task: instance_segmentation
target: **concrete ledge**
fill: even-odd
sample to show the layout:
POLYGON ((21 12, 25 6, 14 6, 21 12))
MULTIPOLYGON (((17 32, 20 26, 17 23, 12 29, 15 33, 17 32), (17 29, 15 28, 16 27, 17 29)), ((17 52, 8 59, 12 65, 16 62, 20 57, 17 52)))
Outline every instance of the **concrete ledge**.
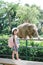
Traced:
POLYGON ((0 58, 0 64, 9 65, 43 65, 43 62, 40 62, 32 61, 20 60, 14 60, 10 59, 0 58))

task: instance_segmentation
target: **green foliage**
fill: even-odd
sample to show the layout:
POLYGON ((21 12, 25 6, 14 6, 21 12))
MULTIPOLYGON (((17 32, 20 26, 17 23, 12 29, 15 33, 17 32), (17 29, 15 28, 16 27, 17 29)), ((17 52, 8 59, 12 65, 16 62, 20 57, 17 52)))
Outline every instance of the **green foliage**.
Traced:
MULTIPOLYGON (((36 44, 32 41, 28 41, 28 45, 27 43, 28 46, 26 47, 26 41, 24 40, 25 41, 21 40, 20 41, 19 53, 19 57, 22 59, 26 60, 26 49, 27 47, 27 60, 32 60, 39 61, 43 61, 42 57, 43 59, 43 45, 40 44, 43 44, 43 42, 39 42, 39 45, 38 43, 36 44), (38 58, 37 59, 37 57, 38 57, 38 58), (40 57, 40 58, 39 59, 39 57, 40 57)), ((11 58, 12 52, 11 48, 8 47, 8 38, 4 39, 4 38, 0 40, 0 55, 3 55, 1 57, 7 58, 11 58), (9 55, 10 55, 10 56, 9 57, 9 55)), ((7 36, 6 35, 6 37, 7 37, 7 36)))
MULTIPOLYGON (((40 8, 34 5, 34 6, 31 6, 31 7, 27 4, 23 6, 19 5, 20 4, 6 3, 4 1, 0 0, 0 55, 2 55, 2 56, 0 56, 0 57, 5 57, 5 55, 11 55, 12 54, 12 50, 8 47, 8 38, 9 38, 9 35, 11 33, 11 30, 13 27, 17 27, 20 24, 24 22, 30 22, 30 23, 35 23, 36 25, 39 22, 40 19, 43 19, 43 10, 41 10, 40 8), (4 56, 3 56, 4 55, 4 56)), ((43 58, 43 48, 42 48, 43 47, 43 41, 40 42, 38 41, 38 42, 35 42, 35 41, 29 40, 27 45, 28 47, 27 47, 27 56, 29 57, 27 58, 28 60, 37 60, 37 61, 43 61, 43 59, 40 59, 43 58), (40 57, 40 58, 37 58, 37 57, 40 57)), ((20 48, 19 48, 19 55, 21 59, 26 59, 26 41, 25 40, 20 40, 20 48)), ((43 33, 40 32, 40 30, 39 30, 40 34, 43 34, 43 33)), ((6 56, 7 58, 11 58, 11 56, 10 57, 8 56, 8 57, 6 56)))
POLYGON ((17 12, 16 16, 20 19, 19 20, 21 23, 29 21, 28 22, 30 21, 31 23, 35 23, 35 24, 39 22, 39 18, 40 12, 36 7, 32 7, 22 6, 23 7, 19 6, 17 12))
MULTIPOLYGON (((34 45, 35 46, 32 45, 30 46, 28 46, 27 49, 27 60, 42 61, 43 61, 43 47, 42 46, 38 46, 34 45)), ((4 39, 0 41, 0 55, 3 55, 0 57, 4 58, 2 57, 7 58, 11 58, 12 52, 11 48, 9 48, 7 43, 9 42, 5 39, 4 41, 4 39), (10 56, 9 57, 9 55, 10 55, 10 56)), ((20 44, 19 51, 19 57, 24 60, 26 60, 26 46, 21 45, 23 46, 21 46, 20 44)), ((33 45, 33 42, 32 43, 33 45)))
POLYGON ((24 22, 30 22, 30 23, 34 23, 37 24, 41 18, 42 19, 43 13, 42 10, 38 7, 37 6, 33 5, 32 6, 29 6, 28 4, 24 5, 24 6, 22 6, 18 4, 14 4, 14 3, 6 3, 4 1, 0 1, 0 25, 3 24, 3 27, 0 26, 0 30, 1 32, 0 33, 3 33, 3 31, 2 30, 4 30, 4 34, 6 34, 6 31, 8 34, 10 34, 10 32, 13 27, 17 27, 20 24, 24 22), (1 29, 2 27, 3 29, 1 29), (9 29, 9 30, 8 30, 9 29), (8 32, 7 31, 8 31, 8 32))
MULTIPOLYGON (((13 22, 13 24, 16 24, 14 23, 15 22, 16 10, 18 6, 18 4, 12 4, 12 3, 5 3, 6 2, 0 1, 0 25, 3 24, 3 30, 4 30, 4 32, 6 33, 6 32, 9 33, 11 31, 11 28, 12 28, 12 22, 13 22), (9 29, 9 30, 8 30, 9 29), (8 32, 7 31, 8 31, 8 32)), ((1 31, 1 33, 3 33, 2 29, 1 29, 2 27, 0 26, 0 31, 1 31)))
POLYGON ((0 34, 0 42, 2 39, 2 42, 5 38, 7 40, 8 39, 10 35, 5 34, 4 36, 4 34, 0 34))

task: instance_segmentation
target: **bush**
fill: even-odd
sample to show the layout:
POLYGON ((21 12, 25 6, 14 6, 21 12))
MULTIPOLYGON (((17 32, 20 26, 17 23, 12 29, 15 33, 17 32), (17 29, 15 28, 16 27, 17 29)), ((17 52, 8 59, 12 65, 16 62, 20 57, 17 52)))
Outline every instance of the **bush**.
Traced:
POLYGON ((43 50, 42 52, 43 48, 39 47, 27 47, 27 59, 26 56, 26 47, 20 47, 19 50, 19 54, 20 58, 26 60, 26 59, 29 60, 39 61, 43 61, 43 50))
MULTIPOLYGON (((41 46, 34 44, 34 42, 29 43, 32 45, 27 47, 24 45, 25 46, 20 45, 19 50, 19 57, 22 59, 27 60, 25 59, 30 60, 39 61, 43 61, 43 46, 41 46), (26 50, 27 50, 27 51, 26 52, 26 50)), ((0 41, 0 57, 4 58, 2 57, 7 58, 11 58, 12 52, 11 48, 8 47, 8 44, 7 39, 3 40, 5 39, 1 40, 0 41)))

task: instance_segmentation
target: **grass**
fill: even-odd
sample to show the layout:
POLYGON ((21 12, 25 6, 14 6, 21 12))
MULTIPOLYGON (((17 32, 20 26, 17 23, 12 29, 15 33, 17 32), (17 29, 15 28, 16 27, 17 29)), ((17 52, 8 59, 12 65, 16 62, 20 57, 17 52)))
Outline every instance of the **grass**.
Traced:
POLYGON ((0 35, 0 39, 8 39, 9 37, 9 35, 1 34, 0 35))
MULTIPOLYGON (((36 41, 28 40, 27 44, 29 47, 32 43, 32 42, 36 45, 43 46, 43 41, 36 41)), ((9 37, 9 35, 1 34, 0 35, 0 39, 8 39, 9 37)), ((20 40, 20 46, 26 46, 26 40, 20 40)))
MULTIPOLYGON (((35 45, 38 46, 43 46, 43 41, 32 41, 28 40, 27 42, 27 46, 35 45)), ((20 46, 26 46, 26 40, 20 40, 20 46)))

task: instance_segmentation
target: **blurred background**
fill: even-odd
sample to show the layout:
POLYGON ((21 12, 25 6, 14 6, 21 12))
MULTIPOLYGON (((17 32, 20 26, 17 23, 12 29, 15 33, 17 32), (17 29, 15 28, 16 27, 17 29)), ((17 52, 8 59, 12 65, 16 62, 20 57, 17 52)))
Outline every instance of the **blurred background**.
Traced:
MULTIPOLYGON (((8 47, 8 39, 10 35, 11 37, 11 29, 14 27, 16 27, 22 23, 26 22, 33 23, 37 26, 38 30, 38 32, 41 38, 42 37, 43 39, 43 0, 35 0, 37 1, 33 0, 0 0, 0 57, 8 58, 12 58, 11 57, 12 50, 8 47)), ((32 40, 26 40, 28 41, 24 40, 20 40, 20 44, 19 53, 20 58, 26 60, 39 61, 43 61, 43 40, 41 41, 34 40, 36 41, 32 40)))

